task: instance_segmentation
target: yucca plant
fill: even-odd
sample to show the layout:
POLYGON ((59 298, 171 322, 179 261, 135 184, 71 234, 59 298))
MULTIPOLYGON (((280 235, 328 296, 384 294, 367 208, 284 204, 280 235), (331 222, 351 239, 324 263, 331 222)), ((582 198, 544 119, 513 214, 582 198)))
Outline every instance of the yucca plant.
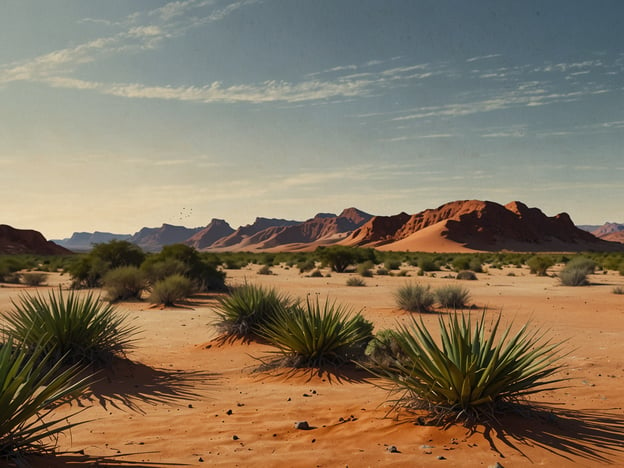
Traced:
POLYGON ((90 377, 81 377, 83 370, 76 366, 63 369, 61 361, 55 359, 53 355, 45 350, 47 346, 39 346, 32 349, 21 344, 14 344, 14 340, 10 338, 0 346, 0 458, 6 459, 21 456, 30 453, 40 453, 52 451, 55 446, 55 436, 81 423, 71 423, 66 416, 60 417, 51 414, 53 407, 65 401, 78 397, 89 385, 90 377))
POLYGON ((372 337, 373 325, 359 313, 353 314, 349 308, 329 301, 320 302, 318 298, 312 300, 308 297, 305 303, 288 308, 284 307, 278 309, 268 322, 261 323, 258 334, 271 345, 277 348, 276 352, 284 358, 286 364, 295 367, 312 367, 319 368, 329 365, 339 365, 362 354, 367 343, 372 337))
POLYGON ((397 289, 394 295, 398 307, 409 312, 428 312, 436 299, 431 291, 430 286, 426 286, 416 283, 408 283, 397 289))
POLYGON ((53 360, 62 360, 71 364, 79 362, 100 365, 108 363, 113 356, 123 354, 132 347, 138 328, 127 324, 127 316, 118 313, 115 307, 105 303, 91 293, 81 296, 71 291, 65 296, 60 288, 50 291, 46 299, 40 295, 22 294, 13 302, 13 309, 3 315, 7 325, 7 332, 26 347, 33 349, 43 343, 45 353, 50 354, 53 360))
POLYGON ((219 299, 219 304, 216 311, 217 317, 216 327, 221 331, 223 340, 234 340, 238 339, 249 340, 258 338, 258 327, 272 318, 276 311, 293 306, 296 301, 289 296, 280 293, 275 289, 247 283, 233 289, 232 293, 219 299))
POLYGON ((498 339, 500 316, 496 319, 486 337, 484 315, 473 325, 470 316, 454 314, 445 322, 443 318, 439 319, 441 334, 440 344, 434 340, 423 321, 412 320, 411 325, 400 325, 393 336, 399 344, 402 359, 390 361, 383 365, 368 369, 374 374, 382 378, 387 384, 381 384, 399 398, 393 399, 395 411, 401 408, 427 410, 437 423, 447 423, 459 421, 469 425, 486 420, 508 403, 516 403, 535 393, 556 388, 564 380, 552 377, 562 366, 558 364, 562 356, 560 352, 561 342, 553 343, 545 338, 545 333, 539 330, 530 332, 526 324, 512 336, 511 325, 506 328, 498 339))

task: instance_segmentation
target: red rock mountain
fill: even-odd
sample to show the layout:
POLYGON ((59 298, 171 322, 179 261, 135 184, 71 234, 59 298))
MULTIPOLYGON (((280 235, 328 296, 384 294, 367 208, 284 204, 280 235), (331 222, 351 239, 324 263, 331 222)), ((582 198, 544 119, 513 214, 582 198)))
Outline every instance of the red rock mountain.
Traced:
MULTIPOLYGON (((238 243, 230 243, 226 247, 230 250, 290 250, 313 249, 318 245, 335 243, 372 218, 373 216, 355 208, 347 208, 339 215, 327 213, 320 213, 305 222, 300 222, 287 225, 278 225, 263 229, 246 236, 231 236, 226 241, 238 240, 238 243)), ((224 243, 222 239, 212 245, 208 250, 223 249, 224 243)))
POLYGON ((200 250, 208 247, 218 240, 234 233, 234 230, 225 220, 213 218, 209 224, 206 227, 189 238, 184 243, 200 250))
POLYGON ((235 250, 249 244, 249 238, 262 231, 267 229, 284 227, 299 224, 299 221, 286 220, 282 219, 268 218, 257 217, 253 224, 242 226, 229 235, 214 242, 209 248, 211 250, 235 250))
POLYGON ((181 226, 176 226, 168 224, 164 224, 158 228, 142 228, 139 232, 135 233, 129 241, 137 245, 146 251, 160 251, 163 246, 183 242, 198 232, 203 228, 188 228, 181 226))
POLYGON ((50 255, 56 255, 71 254, 72 252, 48 240, 38 231, 17 229, 7 225, 2 224, 0 227, 0 254, 27 254, 50 255))
POLYGON ((457 245, 457 250, 472 250, 493 251, 502 250, 527 251, 621 250, 617 245, 598 239, 591 234, 575 227, 568 215, 564 213, 549 218, 536 208, 529 208, 521 202, 512 202, 504 206, 490 201, 466 200, 447 203, 435 209, 429 209, 411 216, 407 220, 405 213, 389 217, 375 217, 359 229, 355 230, 342 244, 376 247, 386 250, 415 250, 430 251, 436 249, 431 234, 435 231, 445 250, 453 249, 453 245, 457 245))
POLYGON ((605 224, 591 231, 593 235, 604 240, 615 242, 624 243, 624 224, 614 223, 605 223, 605 224))

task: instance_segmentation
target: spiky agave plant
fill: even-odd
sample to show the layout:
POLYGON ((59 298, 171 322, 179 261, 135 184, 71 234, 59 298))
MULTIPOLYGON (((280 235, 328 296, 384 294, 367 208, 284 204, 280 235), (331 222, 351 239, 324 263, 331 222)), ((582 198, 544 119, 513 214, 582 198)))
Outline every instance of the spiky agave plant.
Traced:
POLYGON ((16 457, 29 453, 49 452, 54 448, 55 436, 81 423, 70 423, 67 416, 59 417, 51 414, 53 407, 64 401, 75 398, 87 389, 91 378, 80 377, 83 373, 82 369, 76 366, 62 369, 62 362, 54 359, 50 353, 45 351, 45 346, 36 347, 34 350, 15 343, 10 337, 6 342, 0 345, 0 458, 9 458, 16 457))
POLYGON ((365 346, 372 337, 373 325, 365 319, 359 312, 355 314, 347 307, 331 302, 327 298, 323 303, 317 298, 312 300, 308 297, 305 303, 289 308, 280 308, 269 321, 260 326, 259 335, 271 345, 277 348, 276 352, 284 357, 288 365, 296 367, 323 367, 329 365, 339 365, 355 357, 357 353, 363 353, 365 346))
POLYGON ((523 325, 512 337, 512 325, 508 326, 499 338, 500 314, 494 322, 490 334, 486 337, 484 313, 473 326, 471 316, 453 314, 446 323, 441 316, 439 320, 441 335, 440 344, 434 340, 423 321, 412 320, 411 325, 400 325, 394 335, 401 349, 402 359, 389 361, 384 365, 369 370, 386 381, 381 385, 399 397, 391 400, 394 404, 393 409, 426 409, 437 423, 446 423, 460 421, 467 425, 485 421, 507 404, 523 401, 528 396, 535 393, 556 388, 564 379, 552 378, 561 367, 559 362, 563 356, 560 351, 563 342, 552 343, 541 330, 529 331, 528 324, 523 325))
POLYGON ((280 293, 275 289, 246 283, 234 289, 230 295, 220 298, 218 307, 216 311, 217 317, 216 326, 221 331, 223 340, 234 340, 238 339, 249 340, 258 338, 258 330, 261 325, 269 320, 279 309, 292 307, 296 301, 289 296, 280 293))
POLYGON ((114 306, 104 303, 91 293, 81 296, 72 291, 65 295, 59 287, 58 291, 51 290, 46 299, 40 295, 23 294, 13 301, 13 309, 3 315, 7 325, 7 332, 17 341, 28 347, 44 346, 44 351, 56 360, 62 359, 67 363, 84 363, 100 365, 109 363, 113 356, 122 354, 132 346, 138 331, 136 327, 127 324, 127 316, 118 313, 114 306))

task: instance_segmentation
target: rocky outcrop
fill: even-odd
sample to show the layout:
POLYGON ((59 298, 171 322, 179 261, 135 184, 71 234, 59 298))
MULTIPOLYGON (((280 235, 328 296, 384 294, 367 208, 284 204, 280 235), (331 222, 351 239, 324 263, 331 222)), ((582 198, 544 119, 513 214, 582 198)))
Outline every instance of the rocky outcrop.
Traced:
POLYGON ((163 246, 184 242, 195 234, 202 230, 202 228, 188 228, 181 226, 176 226, 168 224, 164 224, 158 228, 143 228, 132 236, 129 241, 137 245, 146 251, 151 252, 160 251, 163 246))
POLYGON ((203 229, 198 232, 185 241, 184 243, 193 247, 199 250, 204 249, 209 247, 218 240, 228 236, 235 232, 234 230, 225 220, 213 218, 209 224, 203 229))
POLYGON ((34 230, 29 230, 17 229, 3 223, 0 227, 0 254, 26 254, 49 255, 58 255, 71 254, 72 252, 65 248, 58 245, 51 241, 46 240, 44 236, 39 232, 34 230))

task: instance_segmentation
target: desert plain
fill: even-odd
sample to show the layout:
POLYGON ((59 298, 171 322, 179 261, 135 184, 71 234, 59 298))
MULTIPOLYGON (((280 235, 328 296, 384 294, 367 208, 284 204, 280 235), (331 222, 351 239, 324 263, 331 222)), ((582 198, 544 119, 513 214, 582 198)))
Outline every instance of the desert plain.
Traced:
MULTIPOLYGON (((530 402, 549 405, 543 411, 502 415, 496 423, 470 431, 461 425, 441 427, 420 424, 417 415, 389 413, 388 392, 378 386, 381 382, 357 368, 320 374, 316 371, 283 369, 261 370, 261 361, 269 358, 272 348, 258 343, 220 343, 214 323, 217 295, 199 295, 174 308, 153 307, 147 302, 126 302, 116 305, 140 331, 135 348, 110 371, 103 373, 79 405, 63 405, 56 412, 84 422, 58 438, 58 455, 25 459, 34 467, 87 466, 146 467, 174 466, 263 467, 422 467, 539 466, 561 467, 624 466, 624 296, 611 293, 614 286, 624 286, 624 277, 613 271, 590 276, 591 286, 565 287, 554 276, 536 277, 525 267, 506 267, 478 273, 478 280, 460 282, 470 290, 472 309, 465 311, 479 317, 484 309, 488 323, 501 314, 503 323, 518 327, 526 323, 544 330, 554 340, 563 340, 565 387, 536 394, 530 402), (295 429, 297 421, 308 421, 310 430, 295 429)), ((374 323, 376 331, 409 321, 410 314, 397 308, 392 293, 408 280, 436 286, 457 282, 439 271, 435 276, 416 277, 415 267, 409 277, 377 276, 365 279, 366 287, 346 287, 347 272, 314 279, 284 265, 272 268, 273 275, 257 275, 257 264, 238 270, 227 270, 227 283, 233 285, 248 282, 270 286, 296 297, 319 296, 347 305, 374 323)), ((34 291, 21 285, 0 287, 0 310, 5 311, 22 291, 34 291)), ((36 290, 69 286, 69 277, 51 273, 47 285, 36 290)), ((428 314, 418 314, 435 334, 439 317, 449 311, 438 310, 428 314)))

